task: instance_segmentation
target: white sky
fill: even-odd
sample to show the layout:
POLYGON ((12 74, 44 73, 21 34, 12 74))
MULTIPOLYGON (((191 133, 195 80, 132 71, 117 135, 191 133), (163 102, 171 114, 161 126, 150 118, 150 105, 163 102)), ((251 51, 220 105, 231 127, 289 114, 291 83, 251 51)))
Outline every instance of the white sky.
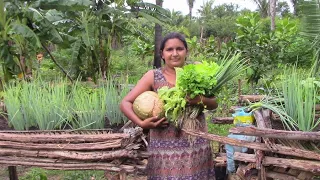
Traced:
MULTIPOLYGON (((174 9, 176 11, 181 11, 183 15, 187 15, 189 12, 188 3, 187 5, 187 0, 164 0, 163 3, 163 7, 166 9, 170 9, 170 10, 174 9)), ((255 4, 253 0, 215 0, 214 5, 219 5, 224 3, 228 3, 238 4, 240 8, 241 9, 246 8, 252 10, 252 11, 257 9, 257 5, 255 4)), ((194 6, 193 9, 193 15, 196 16, 197 16, 197 12, 200 7, 201 6, 206 2, 208 1, 206 0, 195 0, 194 6)), ((144 0, 144 2, 148 2, 153 3, 155 4, 155 0, 144 0)), ((290 0, 281 0, 283 1, 287 1, 289 5, 290 7, 291 5, 291 4, 290 0)))

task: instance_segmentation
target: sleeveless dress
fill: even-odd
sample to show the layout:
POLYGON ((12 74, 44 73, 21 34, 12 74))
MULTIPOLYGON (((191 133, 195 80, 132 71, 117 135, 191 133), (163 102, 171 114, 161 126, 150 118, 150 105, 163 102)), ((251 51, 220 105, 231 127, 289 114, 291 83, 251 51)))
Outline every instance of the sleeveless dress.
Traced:
MULTIPOLYGON (((213 162, 211 149, 209 141, 203 138, 197 137, 191 144, 188 139, 188 135, 183 132, 178 132, 174 126, 171 124, 166 128, 150 129, 150 142, 148 147, 148 151, 150 155, 148 160, 147 171, 149 180, 215 180, 214 164, 213 162)), ((154 81, 153 90, 157 92, 158 89, 164 86, 174 87, 175 86, 166 81, 161 69, 154 69, 154 81)), ((201 119, 203 125, 203 131, 207 131, 206 123, 203 115, 202 114, 201 119)))

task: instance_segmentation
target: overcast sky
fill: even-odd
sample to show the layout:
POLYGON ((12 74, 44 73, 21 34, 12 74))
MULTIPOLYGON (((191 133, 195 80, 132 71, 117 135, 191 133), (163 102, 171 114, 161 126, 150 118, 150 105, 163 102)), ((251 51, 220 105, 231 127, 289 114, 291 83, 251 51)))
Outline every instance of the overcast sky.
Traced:
MULTIPOLYGON (((188 0, 164 0, 163 2, 163 6, 164 8, 172 10, 173 9, 176 11, 180 11, 183 13, 181 14, 187 15, 189 12, 187 1, 188 0)), ((219 5, 224 3, 228 3, 238 4, 240 8, 241 9, 246 8, 251 10, 255 10, 257 9, 257 5, 255 4, 253 0, 215 0, 214 3, 214 5, 219 5)), ((209 0, 195 0, 193 11, 193 15, 196 16, 197 16, 198 9, 206 2, 209 0)), ((155 0, 144 0, 144 2, 156 3, 155 2, 155 0)), ((290 0, 281 0, 283 1, 287 1, 290 6, 291 4, 290 0)))

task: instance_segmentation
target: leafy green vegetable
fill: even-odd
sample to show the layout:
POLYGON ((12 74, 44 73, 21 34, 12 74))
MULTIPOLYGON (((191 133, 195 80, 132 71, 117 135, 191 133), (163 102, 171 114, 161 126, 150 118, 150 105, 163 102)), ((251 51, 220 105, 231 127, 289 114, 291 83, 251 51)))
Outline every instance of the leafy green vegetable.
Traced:
POLYGON ((178 117, 183 110, 184 110, 186 105, 186 101, 185 99, 186 93, 177 89, 177 87, 170 88, 170 89, 166 86, 158 90, 158 93, 160 97, 164 102, 165 116, 169 118, 170 119, 178 119, 178 117))
POLYGON ((200 64, 191 64, 187 65, 182 68, 176 68, 177 74, 177 87, 181 90, 188 94, 191 98, 193 98, 198 95, 211 96, 215 95, 214 94, 213 87, 217 84, 217 80, 216 75, 219 69, 220 68, 218 64, 214 62, 208 62, 204 61, 200 64))

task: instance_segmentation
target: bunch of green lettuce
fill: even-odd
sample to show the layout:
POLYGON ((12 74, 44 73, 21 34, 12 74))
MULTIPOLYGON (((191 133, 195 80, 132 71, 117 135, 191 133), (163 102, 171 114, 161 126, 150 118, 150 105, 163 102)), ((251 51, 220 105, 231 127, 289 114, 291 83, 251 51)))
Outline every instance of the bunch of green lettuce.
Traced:
POLYGON ((185 97, 186 97, 186 93, 178 89, 177 87, 169 88, 166 85, 158 90, 158 94, 163 101, 164 103, 165 116, 171 120, 174 120, 174 122, 177 122, 175 121, 181 115, 179 114, 185 110, 186 102, 187 104, 185 97))
POLYGON ((196 64, 191 64, 187 65, 182 68, 176 68, 177 76, 176 87, 187 94, 192 98, 193 98, 198 95, 203 95, 209 97, 214 95, 214 88, 217 83, 217 80, 216 75, 220 67, 217 63, 213 62, 209 62, 203 61, 202 63, 196 64))

